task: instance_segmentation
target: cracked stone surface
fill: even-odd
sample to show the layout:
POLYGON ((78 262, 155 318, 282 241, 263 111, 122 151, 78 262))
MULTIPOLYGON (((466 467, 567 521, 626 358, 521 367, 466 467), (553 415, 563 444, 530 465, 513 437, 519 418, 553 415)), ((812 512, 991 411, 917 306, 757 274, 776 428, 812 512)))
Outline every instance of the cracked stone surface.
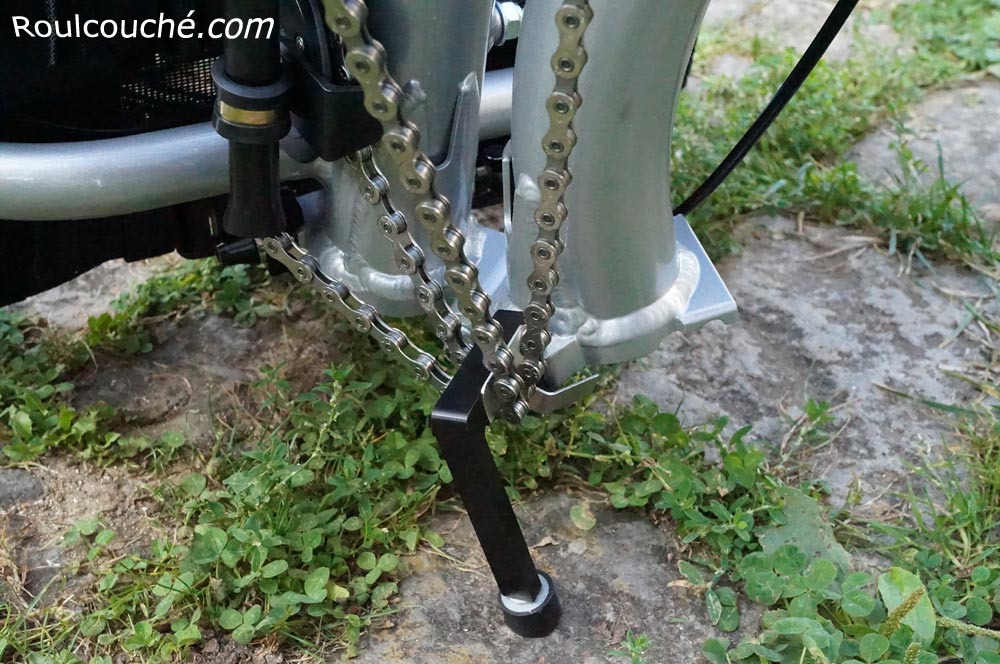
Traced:
POLYGON ((665 408, 678 409, 687 424, 696 424, 721 413, 730 415, 735 427, 753 423, 757 439, 776 444, 808 398, 841 404, 836 415, 845 428, 832 446, 813 460, 816 474, 829 482, 835 497, 843 498, 852 482, 859 478, 867 496, 881 491, 905 477, 904 460, 914 461, 926 446, 936 446, 952 426, 947 418, 887 391, 883 386, 944 403, 967 402, 973 395, 969 388, 943 374, 940 367, 957 366, 979 357, 981 351, 966 340, 953 337, 968 315, 963 305, 974 295, 989 296, 988 286, 972 273, 938 265, 933 274, 900 274, 902 263, 873 248, 870 241, 833 227, 806 227, 801 237, 792 221, 778 218, 747 221, 744 253, 717 266, 740 307, 741 322, 728 327, 713 323, 699 331, 670 336, 653 355, 624 368, 617 394, 623 399, 645 393, 665 408))
MULTIPOLYGON (((960 185, 963 193, 978 207, 984 219, 995 227, 1000 225, 1000 137, 1000 125, 997 121, 997 110, 1000 106, 1000 82, 991 77, 952 88, 933 92, 909 110, 907 142, 914 155, 930 167, 925 179, 937 177, 939 153, 944 159, 945 176, 949 181, 960 185)), ((900 175, 900 167, 892 145, 899 137, 887 126, 872 134, 854 148, 852 155, 861 172, 876 181, 886 182, 900 175)))
POLYGON ((172 258, 160 259, 129 263, 122 260, 109 261, 66 283, 32 297, 10 308, 28 312, 34 316, 44 318, 57 327, 75 329, 86 327, 88 318, 111 310, 112 302, 155 274, 157 267, 172 258))
POLYGON ((12 468, 0 468, 0 509, 17 503, 33 501, 41 497, 44 492, 40 480, 27 470, 12 468))
MULTIPOLYGON (((617 513, 609 507, 594 505, 597 527, 585 533, 572 526, 568 511, 581 497, 561 492, 542 495, 521 505, 517 510, 538 566, 554 578, 563 609, 563 620, 554 634, 546 639, 521 639, 505 628, 497 602, 496 587, 476 542, 470 523, 464 515, 447 514, 435 516, 431 526, 448 533, 446 553, 462 561, 460 565, 424 550, 407 560, 414 573, 401 583, 401 613, 391 617, 392 627, 373 631, 356 662, 366 664, 504 664, 516 662, 543 662, 549 664, 603 664, 628 629, 648 634, 654 645, 646 655, 649 662, 694 662, 700 655, 703 640, 719 634, 703 620, 702 601, 682 588, 668 585, 681 578, 677 569, 677 547, 670 532, 658 528, 640 513, 617 513)), ((743 627, 753 626, 760 615, 751 609, 743 615, 743 627)))

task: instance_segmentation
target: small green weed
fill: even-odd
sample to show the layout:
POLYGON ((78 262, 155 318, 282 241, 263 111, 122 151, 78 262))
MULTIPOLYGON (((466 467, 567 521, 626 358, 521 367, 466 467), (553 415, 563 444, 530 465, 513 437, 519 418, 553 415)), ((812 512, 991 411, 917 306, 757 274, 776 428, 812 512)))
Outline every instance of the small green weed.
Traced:
POLYGON ((99 406, 78 409, 69 405, 68 398, 74 388, 70 379, 74 371, 90 360, 97 349, 128 353, 146 352, 153 347, 148 330, 155 321, 200 310, 233 317, 239 325, 252 325, 261 317, 272 315, 278 310, 274 302, 262 300, 255 290, 269 281, 265 270, 240 266, 222 268, 212 261, 189 262, 159 274, 116 302, 113 311, 90 319, 87 330, 79 337, 60 334, 34 324, 23 314, 0 308, 0 434, 7 433, 3 453, 12 462, 28 462, 54 449, 73 450, 79 457, 106 463, 122 459, 145 460, 163 464, 171 461, 185 441, 176 434, 167 434, 154 440, 136 436, 124 436, 111 429, 116 413, 111 407, 99 406))
POLYGON ((618 649, 609 653, 609 656, 617 658, 628 658, 631 664, 645 664, 645 660, 641 657, 651 646, 649 638, 644 634, 635 634, 630 630, 628 630, 618 649))
MULTIPOLYGON (((992 265, 998 256, 977 215, 957 186, 947 181, 942 162, 931 167, 915 158, 906 145, 902 128, 896 151, 902 176, 888 186, 879 186, 861 175, 854 164, 845 160, 847 150, 881 123, 902 118, 902 108, 919 98, 922 89, 953 78, 960 69, 942 62, 939 53, 942 43, 905 55, 886 54, 881 47, 861 40, 856 45, 857 53, 847 62, 821 62, 778 121, 728 180, 690 218, 710 254, 719 256, 740 250, 733 233, 740 220, 748 215, 777 213, 882 231, 890 249, 992 265)), ((758 38, 742 48, 755 64, 739 81, 726 76, 707 76, 698 95, 682 95, 676 117, 672 171, 675 204, 698 185, 721 160, 763 108, 796 61, 797 55, 758 38)), ((942 1, 906 3, 897 8, 897 22, 911 21, 908 25, 972 40, 977 46, 969 48, 987 58, 1000 53, 988 27, 998 21, 994 0, 977 0, 966 8, 942 1), (965 14, 977 16, 969 28, 962 24, 965 14), (935 23, 939 13, 948 19, 935 23)), ((732 35, 715 35, 698 49, 703 55, 737 48, 732 35)))
POLYGON ((875 192, 873 210, 878 211, 872 224, 890 231, 890 252, 898 246, 904 252, 920 252, 958 259, 973 255, 990 263, 997 261, 1000 256, 993 248, 993 237, 987 235, 981 220, 967 199, 961 193, 958 185, 951 184, 946 177, 943 159, 940 155, 934 169, 915 157, 902 138, 896 147, 900 175, 894 176, 895 182, 892 186, 880 188, 875 192))
POLYGON ((252 326, 260 318, 272 315, 278 310, 273 304, 261 301, 255 292, 270 281, 265 268, 242 265, 222 267, 215 260, 185 261, 186 262, 151 278, 115 302, 111 313, 105 313, 90 319, 84 340, 91 347, 99 346, 120 352, 131 353, 148 352, 153 348, 148 329, 152 323, 168 317, 178 317, 193 310, 201 310, 232 317, 238 325, 252 326))
POLYGON ((1000 259, 1000 255, 994 247, 994 237, 987 232, 978 214, 959 189, 946 178, 943 162, 940 158, 934 168, 914 156, 900 129, 900 140, 894 145, 899 171, 888 185, 876 185, 862 178, 854 164, 845 163, 830 167, 810 166, 797 173, 794 186, 778 192, 782 205, 809 210, 820 221, 880 230, 886 235, 889 252, 918 257, 926 262, 928 257, 942 257, 991 264, 1000 259))
MULTIPOLYGON (((847 148, 894 114, 899 106, 916 98, 923 80, 920 73, 907 68, 908 62, 873 47, 846 63, 822 62, 765 137, 719 190, 692 215, 691 221, 710 253, 716 256, 738 250, 732 235, 738 221, 748 214, 764 212, 814 213, 806 198, 792 199, 783 193, 807 169, 819 166, 828 167, 842 160, 847 148)), ((767 103, 797 60, 797 55, 756 38, 747 53, 754 59, 754 67, 738 81, 726 76, 707 77, 698 96, 682 95, 678 109, 674 134, 673 189, 678 198, 691 192, 720 162, 767 103)), ((824 196, 821 204, 842 212, 849 209, 824 196)))
MULTIPOLYGON (((449 475, 425 426, 435 394, 397 371, 380 355, 366 354, 367 340, 358 340, 358 367, 329 371, 315 388, 296 396, 278 371, 270 370, 256 387, 257 424, 226 445, 206 468, 164 485, 159 493, 166 509, 175 510, 178 522, 140 553, 110 558, 103 551, 115 535, 95 521, 77 524, 65 541, 85 547, 82 569, 96 576, 98 593, 76 630, 69 630, 52 615, 21 620, 6 639, 11 652, 26 654, 43 642, 48 652, 126 653, 146 661, 166 661, 187 651, 210 626, 243 643, 270 635, 310 653, 341 647, 351 654, 368 624, 391 611, 405 555, 419 546, 441 547, 441 537, 421 526, 419 517, 447 494, 449 475), (234 447, 240 438, 251 442, 247 448, 234 447)), ((988 664, 995 643, 991 625, 1000 573, 992 556, 974 557, 957 575, 929 574, 934 567, 902 554, 896 567, 876 577, 853 571, 851 557, 837 541, 821 505, 809 491, 787 486, 772 472, 762 451, 744 442, 745 430, 723 437, 724 421, 690 431, 641 396, 629 407, 601 411, 584 404, 549 419, 530 418, 525 428, 493 427, 489 435, 505 476, 520 490, 557 479, 603 488, 616 508, 645 508, 670 516, 687 554, 679 566, 688 588, 703 595, 708 618, 723 632, 740 626, 740 588, 750 600, 768 606, 760 635, 732 646, 718 639, 705 644, 705 654, 712 662, 800 662, 930 661, 927 657, 963 653, 988 664)), ((829 425, 829 407, 816 402, 805 411, 813 427, 829 425)), ((640 662, 646 642, 635 635, 617 654, 640 662)), ((585 529, 594 525, 588 509, 577 509, 572 521, 585 529)))
POLYGON ((943 54, 949 57, 961 68, 970 72, 985 70, 1000 76, 1000 2, 996 0, 964 0, 960 3, 947 0, 922 0, 917 2, 900 3, 892 12, 892 21, 895 28, 904 35, 915 40, 920 52, 940 58, 943 54))
POLYGON ((441 547, 441 537, 418 524, 418 518, 430 507, 449 474, 425 425, 432 399, 400 407, 406 396, 419 392, 418 384, 406 375, 399 376, 377 355, 378 369, 364 372, 365 380, 354 380, 351 369, 330 370, 315 388, 303 394, 289 394, 290 385, 272 370, 257 387, 261 397, 259 444, 244 451, 232 450, 223 456, 234 461, 212 467, 209 473, 192 473, 160 489, 162 501, 178 510, 179 523, 170 536, 154 539, 149 551, 105 561, 93 553, 111 537, 94 522, 79 523, 66 537, 67 545, 83 543, 100 592, 79 633, 99 651, 111 654, 121 649, 142 657, 169 658, 200 639, 199 625, 210 624, 229 633, 240 644, 273 633, 310 651, 337 646, 352 650, 363 629, 375 618, 389 612, 401 555, 413 551, 421 542, 441 547))
POLYGON ((65 403, 65 397, 72 389, 72 384, 63 380, 65 366, 59 363, 53 348, 55 341, 46 337, 45 331, 33 325, 21 314, 0 310, 0 434, 8 441, 2 448, 8 460, 17 462, 30 460, 55 447, 64 447, 81 451, 106 447, 113 444, 118 437, 104 428, 103 423, 114 413, 108 408, 75 409, 65 403))

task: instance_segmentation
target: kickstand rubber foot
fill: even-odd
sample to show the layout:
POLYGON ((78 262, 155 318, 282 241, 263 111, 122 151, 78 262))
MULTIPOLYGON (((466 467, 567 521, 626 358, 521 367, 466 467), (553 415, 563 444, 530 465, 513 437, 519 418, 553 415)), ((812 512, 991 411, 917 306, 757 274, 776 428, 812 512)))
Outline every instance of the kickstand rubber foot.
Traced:
POLYGON ((561 615, 561 606, 552 580, 547 573, 539 571, 538 574, 542 588, 535 600, 530 602, 500 595, 499 600, 506 625, 514 632, 520 636, 527 638, 541 638, 549 635, 557 628, 561 615))

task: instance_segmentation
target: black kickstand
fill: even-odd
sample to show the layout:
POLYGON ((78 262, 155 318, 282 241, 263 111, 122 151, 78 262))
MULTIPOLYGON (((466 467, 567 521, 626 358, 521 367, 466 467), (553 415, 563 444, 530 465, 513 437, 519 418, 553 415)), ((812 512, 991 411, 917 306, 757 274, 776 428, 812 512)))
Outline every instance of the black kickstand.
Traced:
MULTIPOLYGON (((487 442, 485 432, 489 423, 483 401, 482 390, 490 374, 483 366, 481 351, 477 348, 472 350, 439 400, 431 417, 430 425, 452 474, 455 487, 463 502, 499 588, 499 600, 506 624, 522 637, 545 637, 555 629, 562 613, 552 578, 536 569, 487 442)), ((523 320, 520 312, 500 311, 494 318, 503 327, 505 339, 509 340, 523 320)))

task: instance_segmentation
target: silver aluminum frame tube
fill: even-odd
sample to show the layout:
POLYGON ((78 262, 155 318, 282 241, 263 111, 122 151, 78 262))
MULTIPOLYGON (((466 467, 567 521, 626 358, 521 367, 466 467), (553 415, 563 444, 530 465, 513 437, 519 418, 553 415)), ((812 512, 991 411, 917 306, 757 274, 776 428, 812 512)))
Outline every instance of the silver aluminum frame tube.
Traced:
MULTIPOLYGON (((208 123, 120 138, 68 143, 30 144, 0 143, 0 218, 26 221, 85 219, 122 215, 169 206, 225 193, 229 189, 228 144, 208 123)), ((310 168, 282 155, 282 176, 288 180, 309 176, 310 168)))
MULTIPOLYGON (((481 284, 495 299, 505 299, 505 235, 479 227, 470 209, 480 131, 481 103, 494 0, 436 0, 427 3, 410 0, 369 1, 369 29, 385 47, 389 72, 407 95, 403 105, 406 118, 419 128, 422 148, 438 168, 435 189, 450 201, 453 221, 465 236, 465 251, 470 260, 479 265, 481 284)), ((382 207, 369 205, 360 195, 357 173, 340 161, 324 168, 321 180, 326 184, 330 202, 326 217, 307 224, 306 242, 310 252, 318 257, 325 272, 341 281, 388 316, 411 316, 423 313, 414 297, 411 277, 400 274, 395 262, 395 246, 378 231, 382 207)), ((429 274, 438 281, 443 281, 444 266, 429 249, 426 234, 412 212, 418 199, 402 188, 397 168, 377 146, 374 159, 390 183, 391 204, 409 219, 408 229, 424 251, 429 274)))
MULTIPOLYGON (((589 59, 578 84, 583 103, 574 120, 578 141, 568 162, 573 178, 565 198, 570 214, 561 234, 566 248, 559 260, 560 283, 553 295, 557 313, 551 325, 555 334, 548 359, 552 375, 559 381, 586 364, 616 363, 651 353, 668 332, 736 312, 732 299, 683 220, 673 221, 670 191, 671 129, 684 75, 708 0, 590 0, 595 15, 584 37, 589 59)), ((513 302, 522 307, 531 299, 526 282, 532 269, 529 248, 538 235, 534 215, 540 197, 537 180, 546 164, 541 141, 550 124, 545 105, 556 81, 550 63, 559 39, 553 18, 562 0, 529 0, 525 9, 515 65, 511 163, 515 193, 508 219, 508 271, 513 302)))
MULTIPOLYGON (((174 205, 226 193, 228 189, 228 145, 208 123, 126 137, 67 143, 29 144, 0 142, 0 219, 39 221, 86 219, 123 215, 174 205)), ((486 73, 479 119, 482 139, 493 139, 509 135, 513 77, 513 68, 486 73)), ((296 162, 282 154, 282 179, 292 180, 314 176, 314 167, 296 162)))

